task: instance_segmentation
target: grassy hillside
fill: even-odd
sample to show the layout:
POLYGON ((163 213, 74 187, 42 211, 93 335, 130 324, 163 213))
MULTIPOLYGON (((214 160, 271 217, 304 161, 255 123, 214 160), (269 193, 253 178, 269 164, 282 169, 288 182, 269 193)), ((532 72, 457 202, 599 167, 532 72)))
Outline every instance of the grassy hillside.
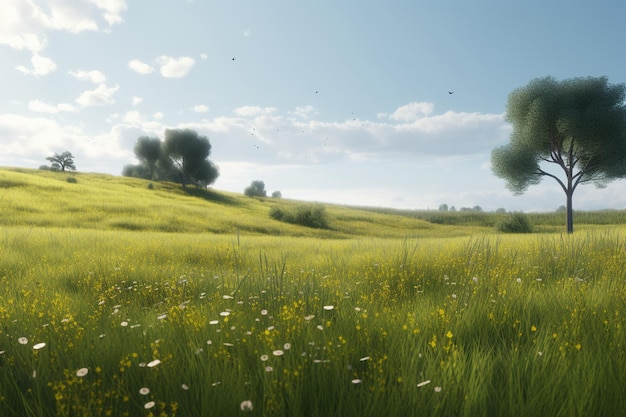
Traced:
POLYGON ((329 228, 321 230, 271 220, 270 209, 292 210, 305 202, 250 198, 234 193, 180 188, 180 186, 97 174, 65 174, 32 170, 0 168, 0 417, 217 416, 229 415, 350 417, 405 416, 621 416, 626 405, 626 315, 626 243, 623 226, 600 224, 623 217, 623 212, 599 213, 595 218, 605 220, 577 224, 578 234, 564 235, 560 219, 550 213, 538 218, 542 234, 494 234, 495 213, 448 213, 437 221, 436 213, 325 206, 329 228), (546 233, 553 226, 560 233, 546 233))
POLYGON ((286 199, 250 198, 241 194, 191 188, 183 189, 178 184, 145 181, 140 179, 99 174, 63 173, 36 170, 1 168, 0 173, 0 203, 3 212, 0 225, 48 227, 63 227, 87 229, 145 231, 189 233, 235 233, 332 238, 341 238, 357 236, 370 237, 443 236, 465 235, 487 228, 479 225, 457 227, 439 225, 398 213, 377 212, 324 204, 330 228, 323 230, 293 225, 271 219, 269 215, 270 208, 278 206, 286 210, 306 203, 286 199))

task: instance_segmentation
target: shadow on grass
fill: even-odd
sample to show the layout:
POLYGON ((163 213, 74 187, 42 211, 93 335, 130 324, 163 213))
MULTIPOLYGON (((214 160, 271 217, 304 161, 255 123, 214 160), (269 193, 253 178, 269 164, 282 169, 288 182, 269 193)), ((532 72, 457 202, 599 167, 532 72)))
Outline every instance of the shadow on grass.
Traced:
POLYGON ((239 200, 208 189, 195 188, 189 187, 185 187, 182 191, 184 194, 195 197, 201 198, 207 201, 235 206, 241 206, 242 204, 239 200))

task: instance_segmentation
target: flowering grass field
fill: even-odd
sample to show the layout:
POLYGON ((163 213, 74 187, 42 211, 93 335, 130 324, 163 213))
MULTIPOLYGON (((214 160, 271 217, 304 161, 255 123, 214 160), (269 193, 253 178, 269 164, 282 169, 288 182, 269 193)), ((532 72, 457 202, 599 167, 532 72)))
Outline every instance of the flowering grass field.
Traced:
POLYGON ((234 194, 96 174, 65 174, 23 169, 0 169, 0 417, 197 416, 622 416, 626 407, 626 229, 624 212, 579 213, 574 236, 560 234, 562 219, 555 215, 529 216, 540 233, 525 235, 494 234, 495 213, 449 213, 443 218, 430 212, 372 211, 327 205, 328 229, 314 229, 275 221, 267 215, 274 206, 287 210, 299 203, 283 199, 253 199, 234 194))
POLYGON ((554 234, 516 236, 485 234, 468 237, 325 239, 301 237, 248 236, 4 226, 0 230, 0 416, 9 416, 424 416, 622 416, 626 407, 626 242, 623 229, 588 231, 569 236, 554 234))

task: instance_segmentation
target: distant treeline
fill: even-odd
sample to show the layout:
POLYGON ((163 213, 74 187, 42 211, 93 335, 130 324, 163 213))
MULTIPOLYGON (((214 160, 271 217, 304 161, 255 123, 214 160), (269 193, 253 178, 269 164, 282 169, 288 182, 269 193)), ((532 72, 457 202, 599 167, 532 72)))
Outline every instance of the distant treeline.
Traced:
MULTIPOLYGON (((510 214, 505 212, 463 211, 417 210, 383 208, 363 207, 353 207, 368 211, 386 214, 394 214, 422 220, 435 224, 467 226, 477 226, 492 227, 498 223, 502 219, 510 214)), ((593 224, 598 225, 621 224, 626 224, 626 210, 609 210, 585 211, 574 211, 574 215, 575 221, 579 224, 593 224)), ((524 213, 534 226, 551 226, 562 227, 566 213, 560 210, 554 212, 536 213, 534 212, 524 213)))

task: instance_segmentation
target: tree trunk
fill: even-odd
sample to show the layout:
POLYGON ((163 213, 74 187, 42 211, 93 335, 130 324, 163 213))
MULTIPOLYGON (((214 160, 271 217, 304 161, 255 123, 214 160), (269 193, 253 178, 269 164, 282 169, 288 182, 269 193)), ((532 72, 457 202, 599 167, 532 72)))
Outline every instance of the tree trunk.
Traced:
POLYGON ((573 211, 572 204, 573 190, 571 189, 566 191, 566 213, 567 218, 566 222, 567 226, 567 233, 573 233, 573 211))

